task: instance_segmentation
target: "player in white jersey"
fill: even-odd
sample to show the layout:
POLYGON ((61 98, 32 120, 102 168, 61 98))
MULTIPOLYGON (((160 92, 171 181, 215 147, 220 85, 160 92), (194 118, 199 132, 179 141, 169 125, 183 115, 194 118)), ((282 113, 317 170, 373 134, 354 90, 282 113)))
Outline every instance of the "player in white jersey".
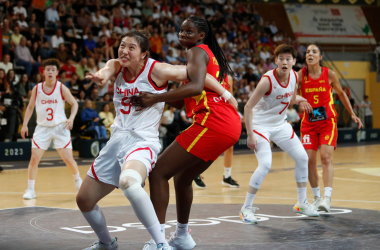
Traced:
MULTIPOLYGON (((157 62, 147 57, 149 46, 147 32, 134 30, 122 35, 118 53, 119 59, 108 61, 105 67, 94 74, 89 74, 86 78, 91 79, 98 84, 107 82, 112 76, 116 76, 113 99, 116 112, 115 122, 112 126, 113 131, 110 139, 95 160, 90 169, 77 196, 77 204, 84 216, 99 238, 98 242, 85 249, 118 249, 118 244, 116 240, 111 238, 105 222, 105 218, 97 202, 116 188, 120 188, 128 199, 137 217, 146 228, 157 244, 157 249, 173 249, 168 245, 151 201, 148 195, 142 187, 146 178, 153 169, 161 148, 158 135, 158 129, 165 103, 157 103, 151 107, 138 111, 131 103, 131 97, 136 96, 141 92, 160 93, 166 92, 167 83, 169 80, 176 81, 182 81, 187 80, 186 66, 175 66, 157 62)), ((206 78, 206 85, 211 89, 222 95, 226 90, 211 76, 206 78)), ((236 100, 232 99, 236 107, 236 100)))
POLYGON ((270 144, 270 139, 274 142, 294 159, 296 163, 295 170, 295 176, 297 184, 298 201, 292 211, 310 216, 319 216, 318 212, 309 204, 306 198, 307 191, 308 171, 308 157, 305 150, 297 136, 295 136, 291 125, 286 122, 286 110, 291 101, 302 106, 300 107, 309 111, 311 107, 304 98, 296 95, 297 74, 291 69, 296 61, 296 51, 291 45, 279 45, 275 51, 275 62, 278 67, 264 74, 254 92, 245 106, 245 118, 248 137, 247 140, 247 146, 255 151, 258 162, 258 166, 251 178, 245 202, 239 213, 242 220, 249 223, 257 223, 254 213, 256 208, 252 207, 255 195, 260 187, 263 180, 269 171, 272 163, 272 154, 270 144))
POLYGON ((45 81, 36 85, 33 89, 25 115, 22 129, 21 130, 21 135, 25 140, 25 133, 28 137, 28 129, 27 125, 33 112, 34 106, 36 106, 37 120, 37 126, 35 129, 32 140, 32 153, 30 162, 28 168, 28 188, 23 197, 25 199, 32 199, 36 198, 34 187, 38 169, 38 165, 45 151, 49 146, 52 140, 59 154, 73 176, 78 191, 83 180, 80 177, 77 164, 73 157, 70 132, 73 126, 73 122, 78 109, 78 104, 67 87, 56 79, 59 71, 59 64, 57 59, 47 59, 43 65, 44 69, 43 73, 45 77, 45 81), (65 116, 65 100, 72 106, 69 119, 65 116))

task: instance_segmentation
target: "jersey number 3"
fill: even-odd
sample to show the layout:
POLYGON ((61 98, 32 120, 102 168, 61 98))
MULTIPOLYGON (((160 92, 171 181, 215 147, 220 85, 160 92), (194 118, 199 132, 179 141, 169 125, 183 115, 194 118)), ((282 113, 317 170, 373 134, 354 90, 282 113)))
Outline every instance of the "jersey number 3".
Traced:
POLYGON ((126 109, 122 108, 119 110, 124 114, 129 114, 131 109, 131 105, 132 106, 130 98, 126 97, 124 97, 121 102, 121 106, 122 104, 125 108, 126 109), (126 101, 128 102, 125 102, 126 101))
POLYGON ((48 114, 47 113, 48 117, 46 118, 48 121, 52 121, 53 119, 53 109, 51 108, 50 108, 46 109, 46 110, 48 114))

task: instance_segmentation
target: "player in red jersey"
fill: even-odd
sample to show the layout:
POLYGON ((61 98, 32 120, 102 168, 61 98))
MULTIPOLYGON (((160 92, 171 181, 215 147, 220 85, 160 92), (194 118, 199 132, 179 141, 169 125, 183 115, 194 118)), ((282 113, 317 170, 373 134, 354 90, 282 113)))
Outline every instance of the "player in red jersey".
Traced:
MULTIPOLYGON (((225 95, 221 96, 203 86, 206 72, 218 79, 226 90, 225 94, 230 96, 227 74, 233 73, 215 37, 210 23, 204 19, 196 16, 191 16, 182 23, 179 35, 179 41, 182 46, 187 48, 187 72, 189 81, 175 90, 162 94, 155 94, 142 93, 132 102, 137 106, 146 107, 158 102, 168 102, 180 108, 185 103, 187 115, 191 115, 195 118, 193 125, 179 135, 176 139, 159 157, 154 170, 150 176, 150 194, 155 210, 160 221, 164 227, 167 207, 169 202, 169 186, 168 181, 173 175, 176 193, 177 219, 177 229, 170 239, 169 244, 177 249, 192 249, 197 245, 188 232, 188 223, 193 196, 192 185, 193 179, 207 169, 219 155, 236 143, 240 137, 241 127, 240 117, 234 107, 225 101, 225 95)), ((154 242, 150 242, 150 246, 146 245, 144 249, 154 249, 154 242)))
POLYGON ((321 66, 322 57, 320 48, 316 44, 312 44, 307 47, 306 58, 307 68, 303 69, 298 72, 298 85, 299 94, 306 99, 313 106, 313 112, 309 114, 305 111, 301 124, 301 141, 309 156, 309 180, 314 196, 314 201, 311 203, 318 209, 329 212, 330 208, 333 177, 333 167, 332 162, 334 149, 336 148, 337 134, 337 112, 335 111, 332 93, 334 89, 337 94, 344 105, 349 112, 353 121, 357 123, 359 129, 363 126, 361 121, 355 114, 351 106, 350 101, 340 85, 338 77, 334 71, 328 68, 321 66), (323 171, 324 193, 325 197, 322 200, 318 182, 318 176, 316 164, 317 150, 320 145, 320 152, 323 171))

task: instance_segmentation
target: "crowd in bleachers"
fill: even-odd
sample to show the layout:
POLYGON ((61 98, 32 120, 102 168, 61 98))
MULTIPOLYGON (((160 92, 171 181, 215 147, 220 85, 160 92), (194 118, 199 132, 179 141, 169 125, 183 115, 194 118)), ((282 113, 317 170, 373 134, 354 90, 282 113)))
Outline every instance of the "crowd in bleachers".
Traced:
POLYGON ((26 102, 29 98, 33 87, 43 79, 41 63, 48 58, 57 58, 61 66, 58 79, 67 86, 80 103, 88 99, 95 102, 101 101, 106 103, 112 101, 114 78, 102 86, 85 79, 86 72, 94 73, 105 65, 108 60, 117 57, 119 38, 124 32, 135 29, 144 29, 150 33, 150 57, 162 62, 184 65, 186 61, 186 52, 178 43, 178 32, 181 24, 189 15, 198 15, 207 18, 214 28, 217 39, 235 73, 234 80, 234 95, 241 105, 248 100, 262 74, 271 69, 275 68, 273 52, 277 45, 284 43, 291 44, 298 50, 297 67, 302 67, 306 47, 293 40, 278 28, 274 20, 263 20, 254 4, 231 0, 182 1, 176 0, 150 0, 142 1, 128 0, 124 1, 110 0, 62 0, 56 1, 33 0, 29 1, 0 1, 0 16, 2 31, 2 60, 0 64, 0 92, 3 94, 17 91, 26 102))

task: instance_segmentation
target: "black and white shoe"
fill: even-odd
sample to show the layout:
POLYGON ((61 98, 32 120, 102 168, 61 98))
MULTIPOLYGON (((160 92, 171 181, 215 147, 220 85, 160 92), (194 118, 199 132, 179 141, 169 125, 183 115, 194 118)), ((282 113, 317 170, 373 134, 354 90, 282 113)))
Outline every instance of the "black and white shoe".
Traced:
POLYGON ((223 179, 222 184, 228 186, 236 188, 239 188, 240 186, 231 176, 227 178, 226 177, 225 179, 223 174, 223 179))
POLYGON ((206 186, 204 182, 201 180, 203 179, 200 175, 198 176, 194 179, 194 183, 196 187, 203 189, 207 187, 206 186))

